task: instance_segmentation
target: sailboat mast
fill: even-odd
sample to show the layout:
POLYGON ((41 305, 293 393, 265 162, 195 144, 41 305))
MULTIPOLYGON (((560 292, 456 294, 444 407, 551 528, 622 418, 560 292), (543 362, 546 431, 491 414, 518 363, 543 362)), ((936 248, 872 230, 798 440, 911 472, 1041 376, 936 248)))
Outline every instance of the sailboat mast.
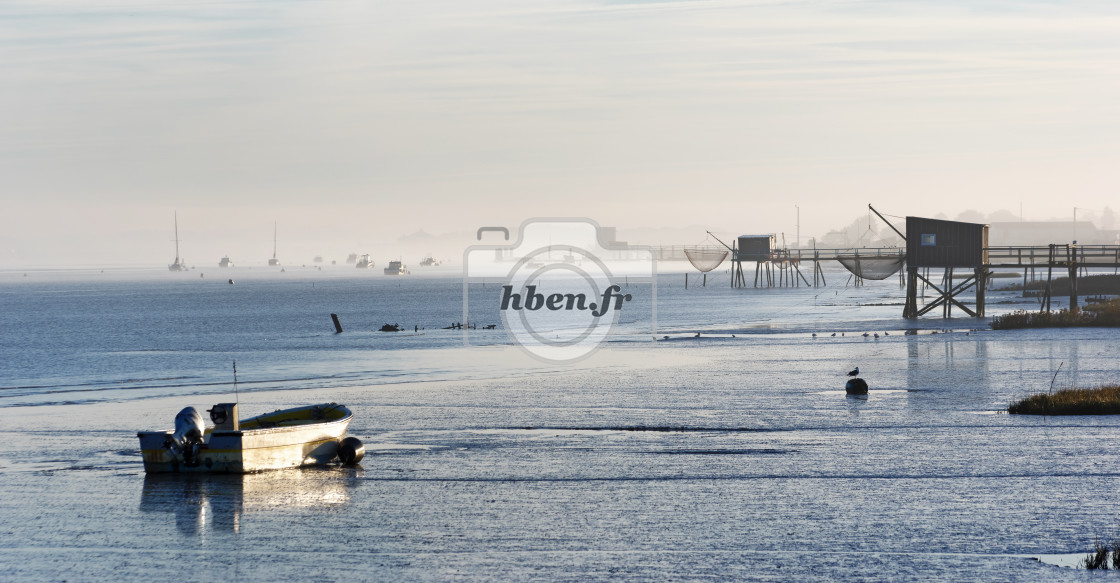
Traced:
POLYGON ((274 250, 273 259, 277 259, 277 222, 274 221, 274 250))
POLYGON ((177 226, 177 211, 175 211, 174 216, 175 241, 176 245, 175 262, 177 265, 179 262, 179 240, 177 226))

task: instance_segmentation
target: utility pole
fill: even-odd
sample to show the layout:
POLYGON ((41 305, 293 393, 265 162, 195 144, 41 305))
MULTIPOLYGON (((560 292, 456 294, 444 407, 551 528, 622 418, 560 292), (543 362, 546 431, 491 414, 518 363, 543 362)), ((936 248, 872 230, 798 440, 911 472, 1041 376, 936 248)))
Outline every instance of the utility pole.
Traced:
POLYGON ((800 250, 800 228, 799 209, 799 205, 794 205, 797 212, 797 216, 796 247, 800 250))

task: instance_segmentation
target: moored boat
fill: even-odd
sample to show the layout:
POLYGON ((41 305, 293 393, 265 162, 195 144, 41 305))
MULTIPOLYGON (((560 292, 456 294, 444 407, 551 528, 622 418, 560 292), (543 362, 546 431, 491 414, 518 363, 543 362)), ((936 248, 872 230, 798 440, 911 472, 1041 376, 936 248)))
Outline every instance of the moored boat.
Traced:
POLYGON ((408 273, 407 269, 400 260, 391 260, 388 267, 384 268, 384 275, 403 275, 408 273))
POLYGON ((339 457, 344 463, 357 463, 364 454, 364 448, 356 438, 344 437, 353 415, 347 407, 334 403, 305 406, 281 410, 237 421, 238 405, 234 403, 221 403, 208 410, 214 425, 206 428, 200 414, 192 407, 185 408, 175 417, 175 430, 138 432, 145 471, 149 473, 181 472, 186 473, 246 473, 329 463, 339 457))
POLYGON ((187 271, 187 267, 184 260, 181 259, 179 253, 179 239, 177 227, 177 211, 174 216, 175 234, 175 246, 176 250, 174 263, 170 264, 168 267, 171 272, 187 271))
POLYGON ((268 261, 268 265, 273 267, 281 265, 277 257, 277 225, 274 221, 274 252, 272 257, 268 261))

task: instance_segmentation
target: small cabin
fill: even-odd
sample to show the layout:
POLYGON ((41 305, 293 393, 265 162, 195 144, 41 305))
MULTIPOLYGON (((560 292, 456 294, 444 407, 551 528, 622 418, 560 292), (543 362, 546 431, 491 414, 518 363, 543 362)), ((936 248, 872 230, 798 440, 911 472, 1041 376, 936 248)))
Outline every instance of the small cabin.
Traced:
POLYGON ((989 225, 906 216, 907 263, 910 268, 976 268, 987 263, 989 225))
POLYGON ((773 233, 768 235, 743 235, 738 237, 737 259, 741 261, 769 261, 776 246, 776 237, 773 233))

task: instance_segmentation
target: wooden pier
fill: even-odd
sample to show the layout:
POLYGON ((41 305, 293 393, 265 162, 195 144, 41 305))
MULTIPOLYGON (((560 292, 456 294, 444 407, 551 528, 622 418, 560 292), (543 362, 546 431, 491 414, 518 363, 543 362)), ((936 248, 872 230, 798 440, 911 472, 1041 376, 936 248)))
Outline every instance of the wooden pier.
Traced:
POLYGON ((864 278, 858 274, 865 264, 894 262, 903 267, 898 270, 901 285, 907 290, 903 317, 918 318, 940 308, 943 317, 951 317, 954 306, 972 317, 985 317, 985 293, 994 269, 1022 269, 1024 287, 1031 281, 1043 280, 1047 282, 1042 298, 1044 311, 1050 309, 1051 283, 1055 277, 1067 276, 1070 282, 1069 306, 1075 312, 1078 308, 1077 278, 1088 275, 1090 269, 1099 270, 1112 269, 1114 273, 1120 272, 1120 245, 1089 245, 1053 244, 1040 246, 1006 246, 982 248, 982 262, 974 267, 944 267, 940 279, 931 276, 931 267, 910 266, 905 248, 788 249, 777 249, 765 258, 741 259, 735 251, 731 257, 731 287, 748 287, 753 284, 747 279, 743 263, 755 263, 753 287, 798 287, 802 285, 814 287, 827 285, 821 263, 828 261, 840 262, 850 269, 855 285, 862 285, 864 278), (932 302, 919 304, 926 294, 917 292, 921 286, 936 293, 932 302), (960 299, 963 293, 975 289, 975 303, 969 306, 960 299), (812 273, 811 280, 805 273, 812 273))

